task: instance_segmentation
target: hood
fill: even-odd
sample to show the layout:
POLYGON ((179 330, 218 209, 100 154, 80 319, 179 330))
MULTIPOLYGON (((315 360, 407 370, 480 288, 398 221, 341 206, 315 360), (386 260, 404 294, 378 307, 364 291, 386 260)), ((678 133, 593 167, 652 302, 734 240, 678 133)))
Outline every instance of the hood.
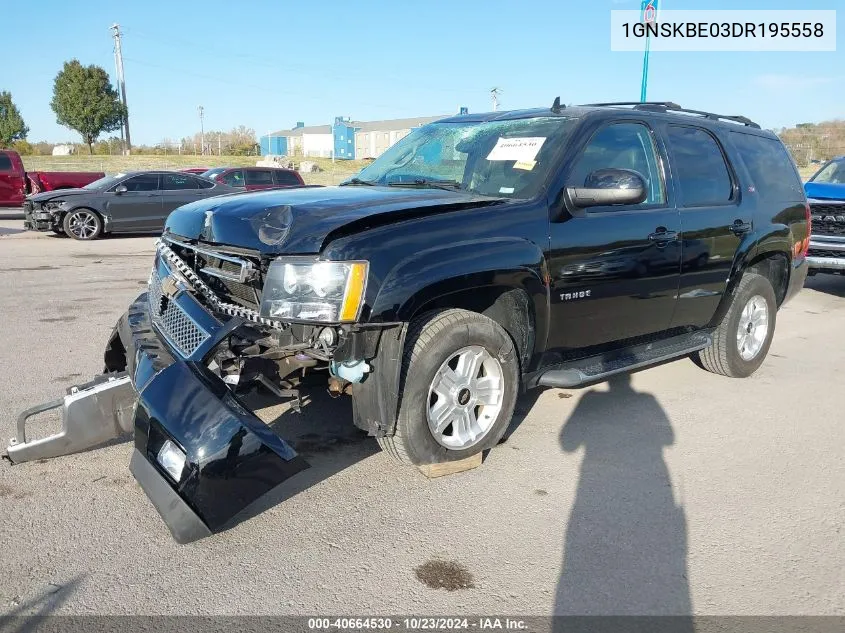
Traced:
POLYGON ((29 195, 26 199, 36 202, 42 202, 57 198, 61 198, 79 195, 97 193, 94 191, 79 188, 73 189, 62 189, 43 192, 29 195))
POLYGON ((364 228, 431 213, 486 206, 503 202, 502 199, 444 190, 362 186, 343 186, 294 189, 232 194, 194 202, 174 210, 167 219, 165 231, 185 238, 257 250, 265 254, 303 254, 318 253, 329 235, 354 225, 364 228))
POLYGON ((820 183, 810 182, 804 183, 805 192, 808 198, 824 199, 829 200, 841 200, 845 201, 845 184, 820 183))

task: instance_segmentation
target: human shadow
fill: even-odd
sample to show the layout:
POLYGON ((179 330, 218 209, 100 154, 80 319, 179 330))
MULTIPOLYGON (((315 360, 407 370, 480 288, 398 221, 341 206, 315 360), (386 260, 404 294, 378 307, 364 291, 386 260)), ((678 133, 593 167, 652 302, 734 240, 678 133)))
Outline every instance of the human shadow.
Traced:
POLYGON ((27 633, 48 630, 54 627, 44 627, 50 616, 62 606, 75 592, 87 574, 78 574, 63 584, 49 583, 43 588, 30 600, 22 601, 4 611, 0 610, 0 631, 7 633, 27 633))
MULTIPOLYGON (((675 502, 670 475, 663 457, 663 448, 674 443, 674 434, 668 417, 654 396, 633 390, 628 374, 610 379, 608 392, 592 390, 583 395, 560 433, 560 445, 567 454, 584 448, 577 492, 566 529, 564 557, 554 606, 556 615, 668 615, 691 616, 692 610, 687 573, 687 533, 684 509, 675 502)), ((690 617, 672 618, 672 630, 693 631, 690 617)), ((571 632, 573 622, 564 620, 561 625, 571 632)))

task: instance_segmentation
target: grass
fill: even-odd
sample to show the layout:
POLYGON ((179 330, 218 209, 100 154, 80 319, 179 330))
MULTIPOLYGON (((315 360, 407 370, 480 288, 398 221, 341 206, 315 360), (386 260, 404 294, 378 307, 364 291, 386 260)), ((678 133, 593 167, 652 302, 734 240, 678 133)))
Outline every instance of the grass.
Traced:
MULTIPOLYGON (((32 171, 100 171, 110 174, 139 170, 154 169, 180 169, 189 167, 246 166, 254 166, 259 158, 252 156, 201 156, 177 155, 143 155, 121 156, 96 155, 50 156, 22 156, 25 169, 32 171)), ((357 173, 370 162, 366 161, 339 161, 332 162, 330 158, 296 158, 292 159, 298 166, 299 160, 307 160, 315 163, 324 171, 301 174, 306 183, 327 185, 336 184, 357 173)))

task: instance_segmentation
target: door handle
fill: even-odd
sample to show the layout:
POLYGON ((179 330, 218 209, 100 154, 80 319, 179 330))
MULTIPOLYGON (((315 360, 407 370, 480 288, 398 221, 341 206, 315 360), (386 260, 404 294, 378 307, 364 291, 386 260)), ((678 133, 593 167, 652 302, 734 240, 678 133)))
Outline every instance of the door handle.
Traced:
POLYGON ((739 219, 736 219, 730 228, 731 232, 738 236, 744 235, 752 230, 752 224, 749 222, 745 222, 739 219))
POLYGON ((648 240, 659 243, 673 241, 678 239, 678 233, 674 231, 670 231, 663 227, 658 227, 656 231, 648 235, 648 240))

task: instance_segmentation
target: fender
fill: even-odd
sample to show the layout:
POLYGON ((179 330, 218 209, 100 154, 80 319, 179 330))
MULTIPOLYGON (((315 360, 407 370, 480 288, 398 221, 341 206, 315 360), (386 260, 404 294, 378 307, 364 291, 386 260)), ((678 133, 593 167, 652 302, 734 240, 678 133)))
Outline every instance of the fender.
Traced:
POLYGON ((542 249, 536 244, 520 238, 502 237, 460 241, 419 251, 398 263, 389 273, 380 287, 373 306, 372 315, 385 315, 392 313, 387 321, 409 322, 425 305, 449 294, 464 293, 469 289, 493 286, 523 289, 533 304, 534 325, 536 333, 534 350, 535 354, 546 342, 549 324, 549 304, 546 261, 542 249))
POLYGON ((708 327, 716 327, 724 317, 728 310, 733 299, 735 290, 748 267, 755 261, 773 254, 783 254, 791 259, 791 232, 788 226, 783 224, 769 224, 764 232, 755 232, 747 235, 740 244, 735 255, 726 290, 708 327))
POLYGON ((355 385, 352 392, 355 424, 375 436, 390 435, 394 432, 399 403, 398 392, 406 324, 428 304, 452 294, 465 293, 470 289, 496 286, 523 290, 528 297, 535 330, 532 360, 538 358, 547 341, 549 320, 548 274, 544 256, 540 247, 526 240, 508 237, 468 240, 430 248, 413 254, 393 267, 378 290, 371 312, 378 320, 404 324, 384 333, 375 362, 374 378, 355 385))

